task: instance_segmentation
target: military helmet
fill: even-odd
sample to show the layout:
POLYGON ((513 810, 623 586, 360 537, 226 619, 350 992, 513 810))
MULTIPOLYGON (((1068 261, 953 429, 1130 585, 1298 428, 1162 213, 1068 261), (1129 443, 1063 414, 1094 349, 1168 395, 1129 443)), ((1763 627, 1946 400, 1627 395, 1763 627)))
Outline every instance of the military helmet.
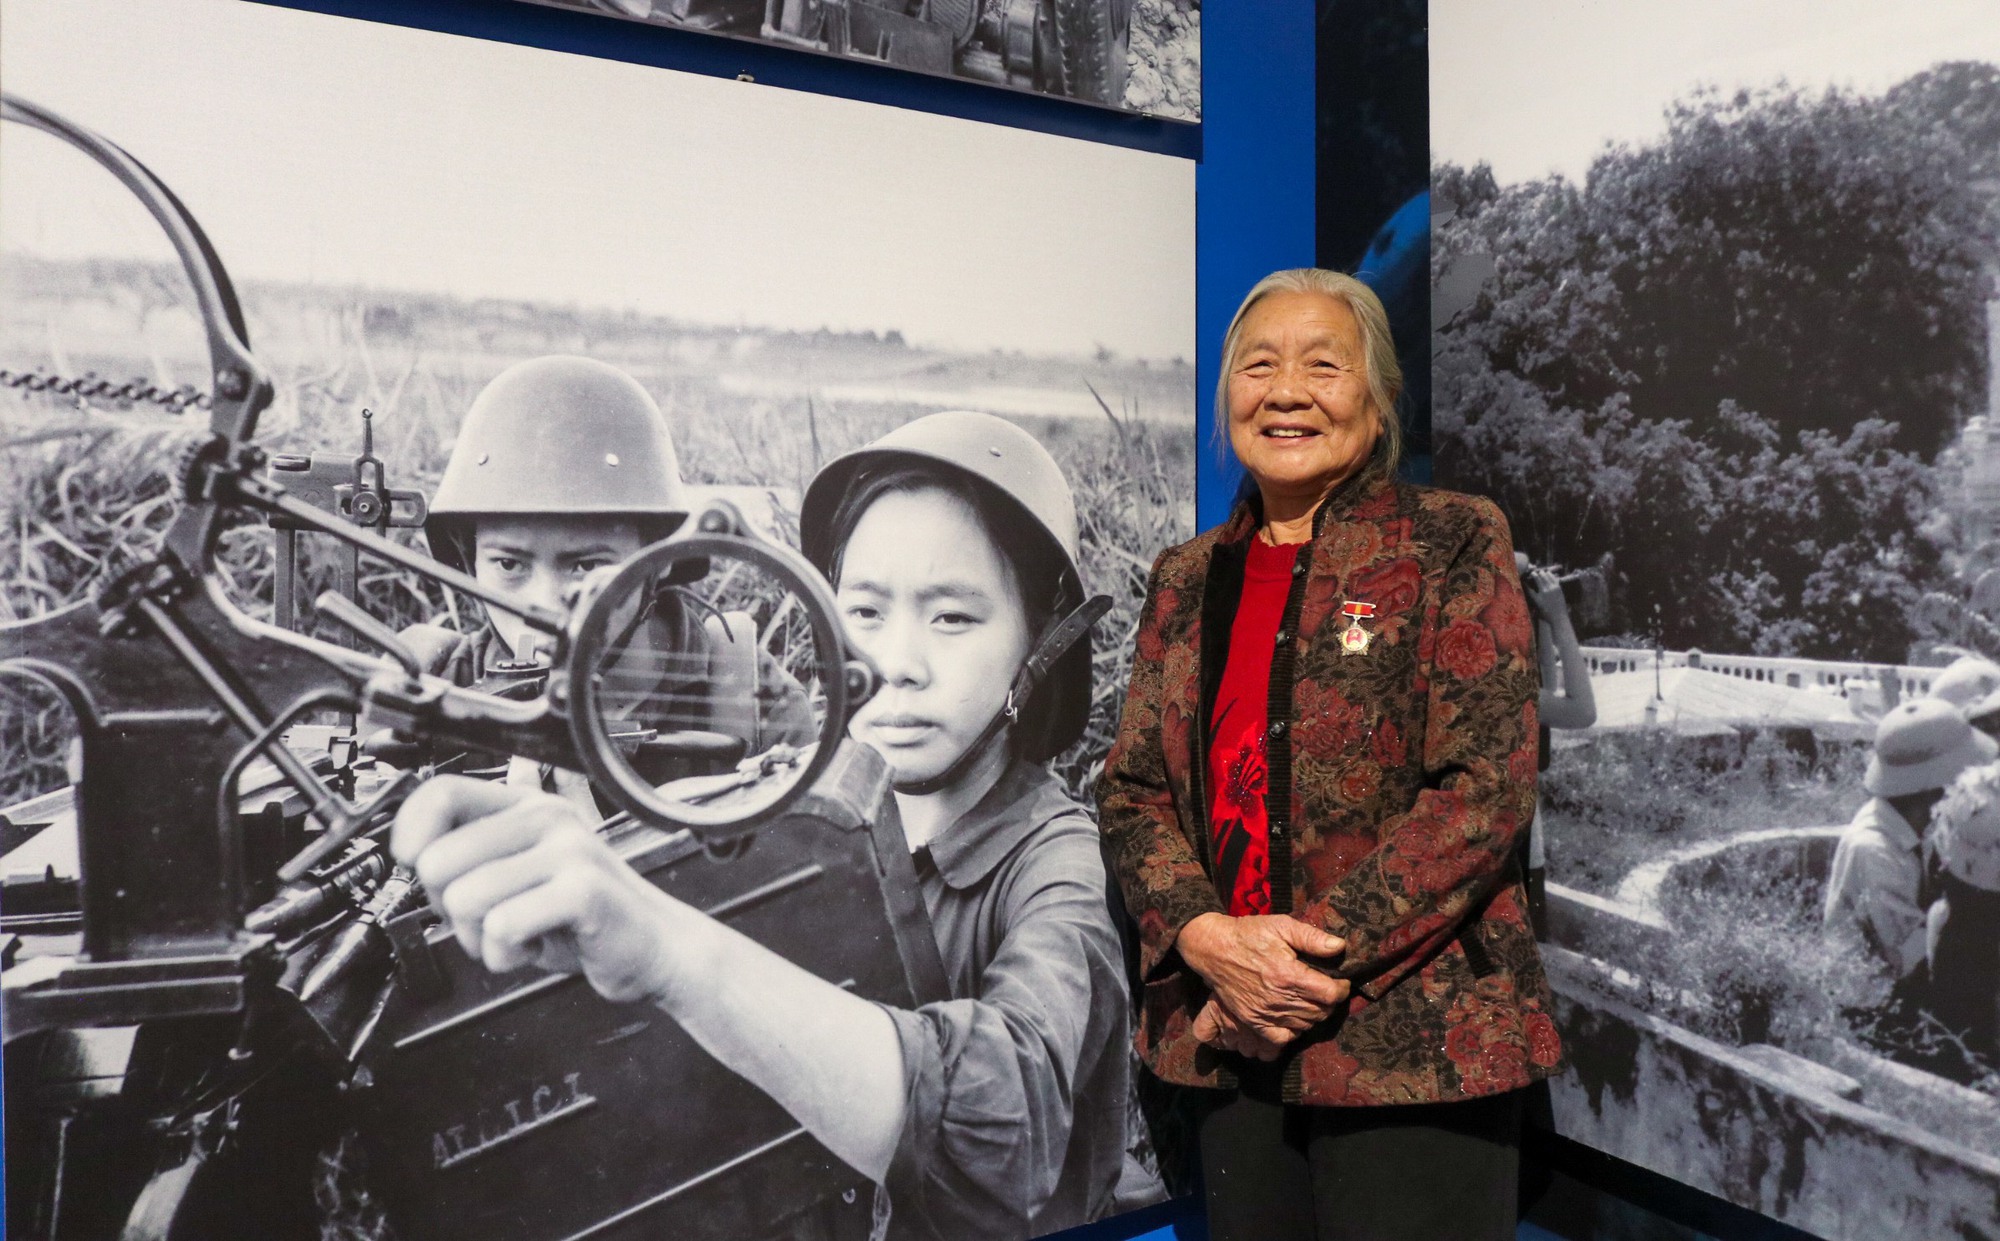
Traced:
POLYGON ((637 381, 617 368, 590 358, 556 355, 514 363, 490 381, 474 401, 461 426, 449 462, 429 507, 426 531, 434 557, 465 571, 471 521, 477 517, 555 515, 630 517, 648 526, 648 538, 664 537, 690 510, 670 431, 655 401, 637 381))
MULTIPOLYGON (((1075 500, 1065 476, 1045 447, 1014 423, 982 412, 946 411, 924 416, 828 463, 811 481, 802 500, 800 520, 802 549, 809 560, 832 580, 844 532, 835 529, 836 516, 853 489, 872 473, 911 462, 941 468, 946 474, 964 477, 1018 511, 1041 545, 1017 551, 1053 562, 1059 571, 1054 613, 1060 617, 1084 601, 1075 500)), ((1081 736, 1088 721, 1092 694, 1091 644, 1086 634, 1061 656, 1023 710, 1021 732, 1024 756, 1037 761, 1057 755, 1081 736)))

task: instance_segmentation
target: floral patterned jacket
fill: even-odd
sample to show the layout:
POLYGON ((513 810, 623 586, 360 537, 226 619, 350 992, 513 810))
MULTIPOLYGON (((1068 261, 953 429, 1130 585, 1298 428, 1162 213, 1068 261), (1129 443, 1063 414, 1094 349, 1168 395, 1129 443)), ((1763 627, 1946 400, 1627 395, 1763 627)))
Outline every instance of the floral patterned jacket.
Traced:
MULTIPOLYGON (((1450 1101, 1520 1088, 1553 1072, 1562 1058, 1545 978, 1527 917, 1517 851, 1535 807, 1538 671, 1506 519, 1487 499, 1408 485, 1372 469, 1345 484, 1320 507, 1311 544, 1300 552, 1272 666, 1268 790, 1272 907, 1343 936, 1348 947, 1329 969, 1354 983, 1349 1002, 1286 1051, 1282 1079, 1285 1100, 1318 1105, 1374 1105, 1450 1101), (1365 651, 1343 650, 1347 601, 1374 604, 1365 651)), ((1179 1085, 1234 1086, 1236 1057, 1196 1042, 1191 1030, 1208 988, 1174 951, 1178 930, 1198 914, 1227 911, 1212 881, 1206 741, 1248 550, 1261 516, 1241 506, 1224 525, 1163 553, 1152 570, 1122 722, 1098 791, 1105 850, 1139 930, 1141 985, 1137 1046, 1154 1073, 1179 1085)))

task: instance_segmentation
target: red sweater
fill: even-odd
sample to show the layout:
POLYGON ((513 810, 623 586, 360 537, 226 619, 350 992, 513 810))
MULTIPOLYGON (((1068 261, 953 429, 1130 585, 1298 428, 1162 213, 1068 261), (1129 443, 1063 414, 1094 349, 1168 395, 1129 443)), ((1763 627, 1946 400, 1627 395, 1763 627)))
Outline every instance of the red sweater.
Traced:
POLYGON ((1231 628, 1230 645, 1210 725, 1209 780, 1216 887, 1232 916, 1262 915, 1271 913, 1269 878, 1269 822, 1264 800, 1267 787, 1268 691, 1275 640, 1292 580, 1294 560, 1303 543, 1273 547, 1254 537, 1250 540, 1239 606, 1231 628))

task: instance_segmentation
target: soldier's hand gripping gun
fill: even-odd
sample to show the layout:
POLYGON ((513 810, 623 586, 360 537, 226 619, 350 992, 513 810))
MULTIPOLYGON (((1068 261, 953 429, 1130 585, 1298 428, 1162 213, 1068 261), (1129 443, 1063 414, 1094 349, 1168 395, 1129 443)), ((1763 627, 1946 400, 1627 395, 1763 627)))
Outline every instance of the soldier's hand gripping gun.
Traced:
MULTIPOLYGON (((543 773, 584 773, 617 847, 642 875, 826 977, 894 1005, 943 998, 944 982, 878 758, 844 740, 850 712, 874 690, 873 671, 846 648, 826 586, 796 553, 751 536, 726 505, 702 512, 673 537, 596 576, 565 613, 523 605, 290 491, 253 438, 273 385, 251 350, 233 286, 205 235, 165 185, 120 147, 11 95, 3 117, 57 136, 105 168, 138 197, 175 245, 204 321, 213 377, 211 424, 178 468, 183 502, 156 556, 122 567, 95 599, 35 621, 0 626, 0 675, 28 678, 60 694, 76 718, 75 808, 81 934, 68 950, 12 959, 4 976, 10 1223, 56 1239, 305 1235, 312 1222, 306 1173, 330 1083, 366 1142, 377 1187, 404 1237, 744 1236, 854 1187, 854 1178, 767 1098, 723 1069, 657 1010, 607 1004, 574 976, 489 974, 438 928, 411 877, 388 867, 378 837, 420 773, 386 770, 363 795, 285 740, 329 711, 423 749, 492 751, 543 773), (248 519, 321 535, 517 616, 547 637, 554 656, 536 694, 503 698, 432 677, 397 635, 336 591, 317 605, 375 651, 354 650, 254 619, 230 603, 211 566, 221 532, 248 519), (751 750, 741 686, 720 675, 688 607, 746 617, 810 721, 810 736, 751 750), (281 788, 303 815, 242 813, 250 783, 281 788), (299 1192, 270 1206, 280 1181, 299 1192)), ((379 470, 350 497, 356 508, 383 484, 379 470)))

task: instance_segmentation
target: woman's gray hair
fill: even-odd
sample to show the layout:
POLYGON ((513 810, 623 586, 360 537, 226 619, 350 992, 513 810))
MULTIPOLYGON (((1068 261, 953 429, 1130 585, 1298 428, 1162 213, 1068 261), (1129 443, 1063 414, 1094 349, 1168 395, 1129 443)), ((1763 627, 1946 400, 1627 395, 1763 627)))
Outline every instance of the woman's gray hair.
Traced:
POLYGON ((1279 270, 1264 277, 1249 291, 1230 322, 1224 338, 1215 404, 1214 431, 1218 458, 1226 462, 1225 449, 1233 454, 1229 431, 1228 385, 1241 344, 1242 324, 1253 306, 1270 294, 1283 292, 1320 294, 1341 302, 1352 312, 1361 332, 1366 383, 1382 429, 1373 457, 1392 474, 1401 461, 1402 431, 1396 404, 1402 392, 1403 376, 1385 309, 1375 292, 1359 278, 1319 267, 1279 270))

